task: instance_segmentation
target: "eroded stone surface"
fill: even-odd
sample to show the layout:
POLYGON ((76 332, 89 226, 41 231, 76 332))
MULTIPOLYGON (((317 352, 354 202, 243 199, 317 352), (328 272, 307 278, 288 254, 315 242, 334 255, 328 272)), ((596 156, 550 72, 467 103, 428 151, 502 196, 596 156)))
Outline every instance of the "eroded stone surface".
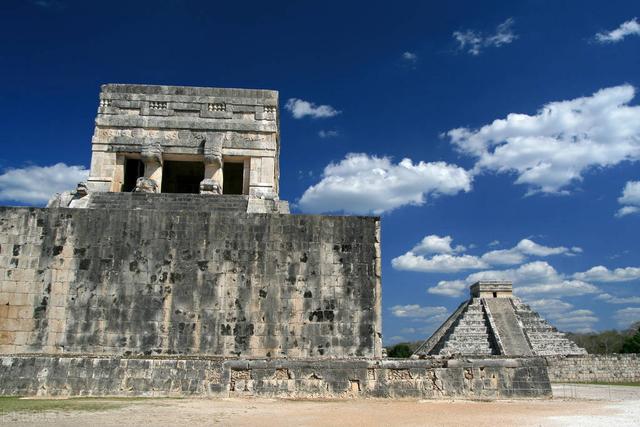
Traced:
MULTIPOLYGON (((380 260, 377 256, 377 217, 328 217, 297 215, 247 214, 235 210, 207 212, 192 210, 166 212, 152 209, 58 209, 0 208, 0 353, 29 352, 77 352, 123 354, 199 354, 250 357, 381 357, 380 284, 375 274, 380 260)), ((162 195, 133 193, 130 197, 155 198, 162 195)), ((224 202, 224 196, 210 198, 224 202)))
POLYGON ((301 398, 412 398, 429 399, 454 398, 477 399, 501 399, 550 397, 552 392, 543 359, 487 359, 460 361, 435 360, 401 361, 362 359, 252 360, 230 360, 210 358, 183 359, 177 358, 148 358, 136 359, 128 357, 26 355, 3 357, 0 367, 0 395, 81 396, 187 396, 243 397, 247 396, 301 398))

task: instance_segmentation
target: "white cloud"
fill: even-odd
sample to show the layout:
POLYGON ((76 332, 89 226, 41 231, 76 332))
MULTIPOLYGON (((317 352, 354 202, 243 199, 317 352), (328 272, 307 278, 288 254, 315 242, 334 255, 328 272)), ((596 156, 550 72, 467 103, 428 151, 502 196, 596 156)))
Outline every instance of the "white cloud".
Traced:
POLYGON ((568 330, 582 332, 589 332, 593 330, 593 325, 599 320, 592 311, 583 309, 574 310, 573 304, 557 299, 540 299, 525 302, 534 310, 539 313, 552 324, 563 330, 568 330))
POLYGON ((536 115, 510 114, 504 119, 499 119, 478 129, 458 128, 450 130, 446 134, 459 151, 477 159, 474 172, 493 171, 501 173, 515 172, 518 176, 515 183, 528 185, 531 192, 561 193, 569 184, 581 180, 583 173, 589 169, 616 165, 624 161, 636 161, 640 159, 640 107, 628 105, 635 95, 635 89, 629 84, 600 90, 590 96, 546 104, 536 115))
POLYGON ((323 138, 328 138, 337 137, 339 134, 339 132, 335 130, 320 130, 318 133, 319 137, 325 139, 323 138))
POLYGON ((424 254, 433 253, 440 254, 445 253, 460 252, 466 250, 465 246, 459 245, 452 249, 451 243, 453 239, 449 236, 445 236, 443 237, 435 235, 428 235, 422 239, 422 241, 415 246, 411 251, 415 254, 424 254))
POLYGON ((580 280, 599 282, 620 282, 640 279, 640 267, 633 267, 617 268, 613 270, 609 270, 606 266, 598 265, 584 272, 579 272, 574 274, 573 277, 580 280))
POLYGON ((458 256, 446 254, 438 254, 428 259, 422 256, 416 255, 410 251, 398 257, 392 259, 392 266, 398 270, 403 270, 425 272, 457 272, 463 270, 487 268, 487 264, 482 261, 477 257, 468 255, 462 255, 458 256))
POLYGON ((462 280, 452 280, 448 281, 441 281, 435 286, 428 288, 428 293, 447 296, 452 297, 457 297, 462 295, 468 288, 470 284, 462 280))
POLYGON ((442 162, 425 162, 413 163, 411 159, 406 158, 395 165, 389 157, 378 157, 360 153, 351 153, 338 163, 332 163, 325 167, 321 181, 306 190, 299 201, 300 208, 306 212, 344 212, 358 214, 379 214, 390 211, 405 205, 423 205, 429 196, 450 195, 470 191, 472 179, 467 171, 460 167, 442 162))
POLYGON ((428 235, 421 242, 408 252, 392 260, 392 265, 394 269, 425 272, 455 272, 463 270, 482 269, 487 268, 492 265, 513 265, 522 263, 530 256, 543 257, 560 254, 571 254, 571 250, 565 247, 549 247, 538 244, 529 239, 522 239, 514 248, 490 251, 478 257, 466 254, 452 256, 451 252, 461 252, 465 250, 464 246, 459 245, 454 248, 451 247, 452 238, 448 236, 442 237, 434 235, 428 235), (423 255, 437 254, 428 259, 423 255))
POLYGON ((335 116, 342 113, 329 105, 317 105, 311 102, 305 101, 301 99, 294 98, 290 98, 285 105, 286 109, 291 112, 293 117, 297 119, 300 119, 308 116, 312 118, 327 118, 335 116))
POLYGON ((613 317, 617 322, 620 327, 624 328, 628 327, 632 324, 640 320, 640 307, 628 307, 623 309, 617 310, 613 317))
POLYGON ((640 24, 637 20, 637 17, 623 23, 617 28, 613 30, 606 32, 596 33, 596 40, 601 43, 615 43, 621 41, 626 37, 630 35, 640 35, 640 24))
POLYGON ((607 293, 604 293, 599 295, 594 299, 598 300, 613 304, 640 304, 640 296, 618 297, 612 295, 607 293))
POLYGON ((549 247, 538 244, 529 239, 522 239, 516 246, 510 249, 502 250, 496 250, 485 253, 481 258, 484 261, 489 264, 496 265, 513 265, 522 263, 529 256, 545 257, 547 256, 561 254, 567 254, 571 253, 571 250, 565 247, 549 247))
POLYGON ((562 281, 546 283, 539 283, 531 286, 519 287, 517 289, 517 295, 537 295, 542 294, 562 296, 578 296, 587 294, 591 294, 599 292, 598 288, 589 283, 577 280, 562 280, 562 281))
POLYGON ((411 318, 430 323, 435 322, 440 322, 445 320, 448 313, 448 308, 441 306, 421 306, 417 304, 411 304, 409 305, 394 305, 390 310, 394 316, 404 318, 411 318))
POLYGON ((414 64, 416 63, 418 58, 417 54, 414 53, 409 51, 405 51, 402 55, 402 59, 406 62, 410 64, 414 64))
POLYGON ((591 310, 583 309, 575 310, 563 313, 554 319, 550 319, 553 325, 564 331, 574 331, 582 333, 591 332, 593 331, 593 325, 598 322, 598 318, 591 310))
POLYGON ((45 203, 56 193, 75 189, 76 184, 87 179, 89 171, 82 166, 68 166, 62 162, 51 166, 29 166, 22 168, 6 170, 0 177, 0 200, 24 203, 27 204, 41 204, 45 203))
POLYGON ((500 241, 498 240, 494 240, 492 241, 487 245, 490 247, 496 246, 500 245, 500 241))
POLYGON ((567 312, 573 308, 573 305, 567 302, 557 299, 536 299, 538 300, 525 301, 531 308, 537 312, 541 313, 544 317, 549 318, 555 318, 567 312))
POLYGON ((479 55, 484 48, 491 47, 499 47, 513 42, 517 37, 512 28, 514 21, 511 17, 496 27, 495 33, 490 35, 484 35, 480 32, 473 30, 457 31, 452 34, 457 43, 460 50, 465 50, 469 53, 475 56, 479 55))
POLYGON ((640 212, 640 181, 628 181, 623 190, 622 196, 618 198, 618 202, 624 206, 618 210, 616 216, 621 217, 629 214, 636 213, 640 212))
POLYGON ((441 281, 435 286, 428 289, 429 293, 456 297, 462 295, 469 285, 481 280, 492 280, 511 281, 514 285, 514 292, 519 295, 531 296, 535 295, 558 296, 573 296, 598 293, 598 288, 592 284, 579 280, 571 280, 558 273, 551 265, 543 261, 534 261, 513 269, 480 271, 469 275, 463 280, 441 281))

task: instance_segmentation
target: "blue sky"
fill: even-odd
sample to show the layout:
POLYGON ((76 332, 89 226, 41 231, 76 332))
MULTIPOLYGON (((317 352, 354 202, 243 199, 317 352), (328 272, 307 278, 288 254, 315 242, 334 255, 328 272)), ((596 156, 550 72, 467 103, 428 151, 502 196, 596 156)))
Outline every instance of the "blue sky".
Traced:
POLYGON ((640 8, 635 1, 367 2, 367 7, 343 2, 243 2, 236 5, 201 1, 140 1, 4 0, 0 5, 0 144, 0 196, 3 204, 39 204, 50 192, 71 186, 81 178, 90 161, 90 143, 101 83, 136 83, 276 89, 281 93, 281 197, 295 203, 295 211, 382 215, 383 231, 383 299, 385 343, 425 338, 467 295, 467 284, 478 278, 514 279, 517 294, 563 330, 581 331, 623 328, 640 317, 640 95, 640 8))

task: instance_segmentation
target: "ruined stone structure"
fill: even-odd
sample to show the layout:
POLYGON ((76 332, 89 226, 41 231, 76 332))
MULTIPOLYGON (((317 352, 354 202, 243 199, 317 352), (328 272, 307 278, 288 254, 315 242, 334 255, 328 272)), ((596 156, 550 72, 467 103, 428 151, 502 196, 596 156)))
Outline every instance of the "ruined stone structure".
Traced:
POLYGON ((79 206, 70 206, 71 200, 82 198, 83 194, 66 194, 52 202, 50 207, 89 207, 94 193, 111 192, 184 193, 211 195, 246 195, 251 212, 271 211, 288 212, 288 204, 278 201, 279 187, 279 160, 280 139, 278 121, 278 95, 277 91, 117 84, 102 85, 92 144, 91 172, 86 184, 89 200, 79 206), (266 206, 260 199, 273 201, 266 206))
POLYGON ((562 382, 585 382, 624 383, 640 383, 640 354, 610 354, 602 355, 591 354, 587 355, 551 356, 546 357, 549 376, 551 381, 562 382))
POLYGON ((462 303, 459 307, 427 341, 417 349, 416 355, 446 355, 481 356, 493 355, 520 356, 534 356, 585 355, 586 351, 568 339, 542 318, 528 306, 512 295, 512 286, 511 282, 487 281, 480 281, 470 287, 471 299, 462 303))
POLYGON ((471 361, 447 360, 390 361, 382 359, 380 218, 290 215, 287 204, 279 199, 279 163, 278 95, 275 91, 105 84, 102 89, 94 137, 90 178, 74 191, 56 196, 46 209, 0 207, 0 394, 77 395, 244 395, 306 397, 518 397, 549 396, 550 390, 544 359, 485 358, 471 361))
POLYGON ((540 359, 412 360, 379 360, 367 358, 234 360, 202 357, 193 358, 173 358, 149 357, 141 358, 87 355, 82 357, 72 355, 55 357, 38 355, 14 355, 2 357, 0 367, 0 395, 83 396, 184 396, 233 397, 345 398, 490 399, 503 399, 552 397, 544 361, 540 359))

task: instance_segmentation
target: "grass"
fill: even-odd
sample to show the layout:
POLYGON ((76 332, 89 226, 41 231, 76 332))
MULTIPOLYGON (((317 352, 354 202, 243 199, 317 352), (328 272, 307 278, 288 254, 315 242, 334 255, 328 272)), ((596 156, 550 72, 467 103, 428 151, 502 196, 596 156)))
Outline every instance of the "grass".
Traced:
POLYGON ((24 398, 17 396, 4 396, 0 398, 0 414, 4 414, 16 412, 31 412, 56 411, 100 411, 116 409, 141 401, 149 400, 145 398, 79 398, 57 399, 42 399, 24 398))

